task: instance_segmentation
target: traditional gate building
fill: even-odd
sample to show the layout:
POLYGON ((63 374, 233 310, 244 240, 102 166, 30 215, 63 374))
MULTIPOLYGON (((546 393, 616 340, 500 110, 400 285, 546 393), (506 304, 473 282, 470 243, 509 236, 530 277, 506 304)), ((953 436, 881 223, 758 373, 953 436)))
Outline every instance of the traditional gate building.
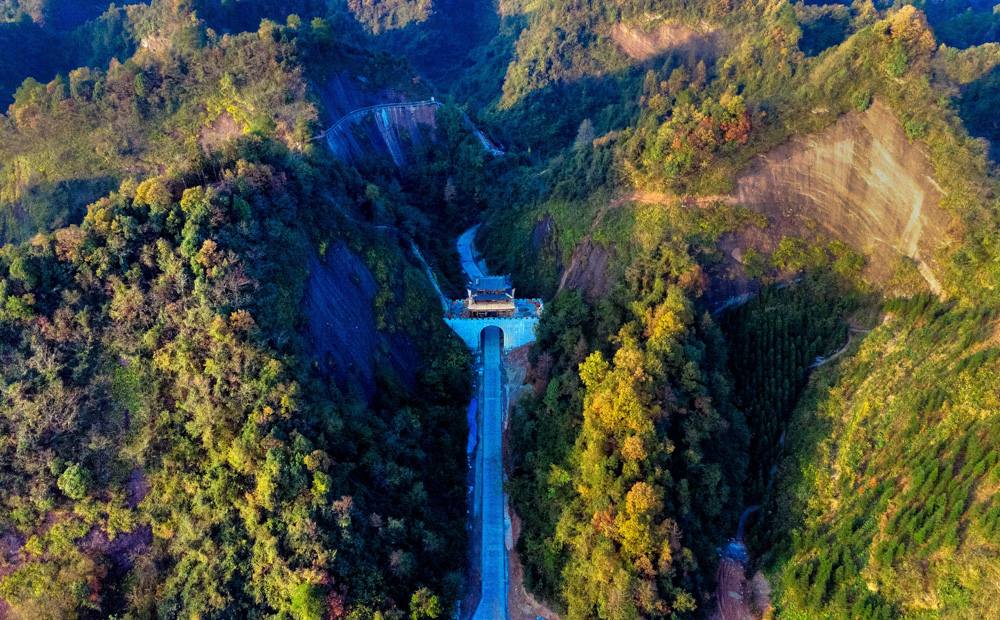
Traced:
POLYGON ((510 274, 501 276, 475 276, 467 285, 466 298, 452 301, 444 320, 463 340, 474 351, 480 347, 481 334, 486 327, 497 326, 503 333, 503 349, 507 350, 535 341, 535 330, 543 309, 541 299, 516 299, 510 274))

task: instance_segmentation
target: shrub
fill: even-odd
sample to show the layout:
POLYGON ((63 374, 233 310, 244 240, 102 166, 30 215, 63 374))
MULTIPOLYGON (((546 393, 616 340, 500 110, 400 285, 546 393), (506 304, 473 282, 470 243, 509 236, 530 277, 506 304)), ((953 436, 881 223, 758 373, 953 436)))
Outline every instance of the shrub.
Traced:
POLYGON ((905 123, 904 127, 907 135, 911 140, 925 137, 926 133, 927 122, 925 121, 910 120, 905 123))
POLYGON ((871 100, 871 94, 867 91, 857 91, 852 97, 852 104, 858 111, 863 112, 870 106, 871 100))

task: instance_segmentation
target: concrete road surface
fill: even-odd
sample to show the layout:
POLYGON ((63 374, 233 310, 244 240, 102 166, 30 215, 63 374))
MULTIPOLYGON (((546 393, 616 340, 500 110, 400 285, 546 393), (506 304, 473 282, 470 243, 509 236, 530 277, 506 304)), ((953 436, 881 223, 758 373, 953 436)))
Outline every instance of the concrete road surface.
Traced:
POLYGON ((484 330, 483 353, 483 413, 481 431, 481 439, 483 464, 481 485, 482 489, 481 599, 472 620, 506 620, 508 616, 507 604, 508 578, 505 538, 504 506, 502 476, 502 445, 501 331, 495 327, 488 327, 484 330))
MULTIPOLYGON (((476 481, 477 514, 481 517, 481 550, 480 557, 481 599, 472 620, 508 620, 508 572, 505 533, 502 455, 502 435, 503 401, 501 374, 503 335, 499 328, 487 327, 483 333, 482 421, 479 430, 478 460, 481 464, 476 481)), ((462 233, 457 242, 457 248, 463 269, 470 278, 485 276, 484 271, 476 260, 472 246, 478 229, 478 225, 462 233)))
POLYGON ((479 225, 476 225, 463 233, 457 240, 457 249, 459 253, 463 270, 468 274, 470 278, 477 277, 481 277, 485 275, 476 261, 474 255, 472 247, 479 225))

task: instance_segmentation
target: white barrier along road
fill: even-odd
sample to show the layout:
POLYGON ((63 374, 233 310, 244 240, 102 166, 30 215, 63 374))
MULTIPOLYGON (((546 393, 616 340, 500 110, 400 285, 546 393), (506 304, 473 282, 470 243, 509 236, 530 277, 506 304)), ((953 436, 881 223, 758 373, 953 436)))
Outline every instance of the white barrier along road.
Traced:
POLYGON ((338 119, 331 127, 311 139, 318 140, 339 129, 342 125, 367 113, 375 111, 395 108, 418 107, 431 105, 437 107, 445 104, 434 100, 427 100, 423 101, 380 104, 359 108, 352 111, 338 119))
MULTIPOLYGON (((441 106, 445 103, 433 99, 421 101, 378 104, 364 107, 353 110, 340 118, 328 129, 313 137, 312 140, 317 140, 325 138, 342 127, 345 123, 350 122, 370 112, 382 112, 395 108, 412 108, 424 106, 441 106)), ((485 150, 495 156, 504 156, 504 151, 490 140, 471 120, 468 115, 463 113, 463 122, 479 141, 485 150)))

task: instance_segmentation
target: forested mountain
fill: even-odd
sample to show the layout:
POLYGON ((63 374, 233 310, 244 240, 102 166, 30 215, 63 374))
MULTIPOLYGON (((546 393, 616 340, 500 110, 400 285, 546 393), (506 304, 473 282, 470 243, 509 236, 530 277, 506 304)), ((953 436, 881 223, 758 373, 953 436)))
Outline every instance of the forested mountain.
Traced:
POLYGON ((998 349, 996 345, 997 313, 992 306, 955 307, 924 295, 886 303, 884 324, 852 346, 851 355, 821 371, 794 414, 788 433, 789 451, 776 477, 777 490, 766 509, 771 525, 758 541, 766 562, 775 567, 786 613, 834 617, 989 617, 998 607, 995 554, 999 507, 994 499, 998 477, 996 433, 998 349))
MULTIPOLYGON (((750 438, 742 445, 732 419, 713 443, 724 441, 744 454, 723 459, 728 492, 715 490, 724 507, 720 522, 734 529, 739 507, 764 502, 764 510, 751 517, 750 543, 773 587, 770 612, 782 617, 980 617, 997 610, 984 576, 996 569, 991 560, 969 564, 968 557, 990 558, 997 547, 977 532, 988 531, 990 438, 976 423, 995 424, 997 385, 989 371, 963 373, 989 365, 993 317, 974 308, 993 305, 996 286, 996 183, 982 143, 967 135, 961 118, 981 132, 968 109, 985 110, 995 53, 992 43, 964 49, 937 45, 935 29, 953 27, 943 7, 889 9, 862 2, 838 8, 776 3, 657 3, 658 13, 629 14, 627 6, 564 5, 584 36, 569 37, 562 11, 526 11, 530 30, 522 32, 497 107, 518 115, 522 105, 544 118, 549 93, 617 83, 622 101, 589 109, 567 105, 562 123, 578 122, 577 136, 548 161, 540 193, 521 213, 497 210, 487 233, 494 256, 559 300, 577 286, 589 299, 569 302, 572 314, 553 304, 543 323, 567 338, 542 337, 531 358, 536 397, 524 399, 515 426, 514 498, 526 523, 520 546, 530 588, 551 601, 561 601, 568 617, 653 617, 685 606, 672 589, 681 584, 704 613, 709 610, 716 559, 709 549, 732 535, 698 513, 712 502, 682 503, 697 476, 670 468, 676 487, 665 486, 654 522, 675 524, 698 561, 703 583, 660 574, 652 599, 665 607, 623 607, 597 583, 641 584, 643 571, 624 535, 600 521, 604 505, 626 504, 630 472, 612 469, 621 486, 582 512, 592 518, 585 527, 576 507, 592 501, 594 368, 587 353, 601 350, 603 359, 632 352, 636 345, 615 333, 617 325, 641 319, 646 296, 631 286, 649 239, 664 231, 689 258, 680 269, 675 254, 661 263, 663 283, 681 285, 697 309, 701 295, 712 305, 733 276, 773 284, 749 304, 713 315, 728 349, 727 389, 711 397, 716 409, 739 411, 750 438), (860 236, 833 237, 839 228, 832 202, 803 218, 802 237, 783 236, 784 221, 743 217, 721 204, 750 198, 740 176, 775 146, 797 135, 820 135, 846 113, 864 115, 873 103, 890 107, 913 149, 923 143, 950 222, 945 241, 931 256, 921 252, 894 258, 891 273, 873 278, 869 255, 880 241, 860 236), (909 336, 913 323, 891 319, 912 302, 878 300, 927 289, 928 283, 952 299, 930 316, 936 336, 909 336), (902 463, 912 460, 922 468, 939 463, 948 488, 913 491, 902 463), (914 338, 955 344, 934 358, 945 367, 910 375, 901 359, 931 360, 914 338), (930 444, 922 437, 958 399, 981 402, 981 418, 968 407, 930 444), (622 23, 646 46, 661 45, 658 58, 637 63, 637 45, 620 43, 622 23), (833 370, 850 364, 860 341, 870 361, 849 377, 833 370), (807 383, 813 366, 836 352, 839 359, 822 369, 823 383, 807 383), (705 44, 672 51, 682 28, 705 44), (576 567, 594 559, 594 547, 613 554, 591 564, 590 583, 576 567), (595 566, 616 566, 619 577, 593 575, 595 566), (861 381, 872 394, 863 401, 854 394, 861 381), (982 466, 962 461, 966 444, 982 466), (935 493, 945 493, 933 510, 927 507, 935 493), (887 323, 868 335, 882 315, 887 323), (875 419, 885 430, 869 430, 875 419)), ((604 445, 605 467, 622 467, 622 437, 604 445)), ((848 167, 880 164, 867 156, 815 174, 856 174, 848 167)), ((663 418, 661 445, 681 451, 669 432, 684 417, 663 418)), ((674 388, 654 402, 662 413, 684 391, 674 388)), ((714 458, 702 445, 686 453, 704 467, 714 458)), ((808 171, 782 167, 776 174, 806 176, 808 171)), ((638 339, 655 339, 648 326, 638 339)))
MULTIPOLYGON (((366 71, 370 53, 335 39, 328 21, 265 23, 251 33, 217 37, 180 4, 156 3, 125 12, 147 17, 158 41, 104 69, 83 67, 43 85, 29 78, 19 89, 2 127, 5 214, 18 225, 2 253, 2 399, 3 613, 18 617, 370 617, 377 613, 435 618, 458 598, 465 547, 463 450, 466 430, 462 400, 468 392, 468 355, 431 317, 438 305, 396 237, 375 230, 365 222, 380 180, 329 158, 310 138, 318 129, 315 99, 307 93, 305 57, 366 71), (318 372, 299 329, 306 319, 300 308, 310 256, 341 246, 361 258, 358 268, 378 286, 380 326, 403 334, 417 347, 412 379, 403 381, 383 362, 376 397, 369 402, 348 383, 318 372)), ((378 200, 389 211, 402 194, 388 186, 378 200)))
MULTIPOLYGON (((0 1, 0 225, 0 618, 472 618, 479 574, 469 569, 476 510, 470 510, 467 408, 476 383, 475 358, 444 323, 428 270, 449 296, 464 291, 454 237, 480 223, 477 246, 495 272, 512 272, 519 293, 546 301, 533 346, 507 360, 525 372, 504 441, 518 583, 552 615, 567 619, 710 618, 734 586, 746 613, 775 618, 987 618, 1000 614, 998 478, 1000 219, 994 163, 1000 39, 995 10, 979 0, 826 3, 779 0, 434 0, 157 0, 122 7, 64 0, 0 1), (392 137, 402 161, 365 145, 388 121, 365 117, 345 134, 358 145, 350 159, 333 155, 322 132, 354 108, 431 99, 431 112, 392 137), (721 581, 732 566, 761 572, 754 585, 721 581), (502 145, 502 155, 484 150, 473 123, 502 145)), ((530 615, 518 597, 509 617, 530 615)))

